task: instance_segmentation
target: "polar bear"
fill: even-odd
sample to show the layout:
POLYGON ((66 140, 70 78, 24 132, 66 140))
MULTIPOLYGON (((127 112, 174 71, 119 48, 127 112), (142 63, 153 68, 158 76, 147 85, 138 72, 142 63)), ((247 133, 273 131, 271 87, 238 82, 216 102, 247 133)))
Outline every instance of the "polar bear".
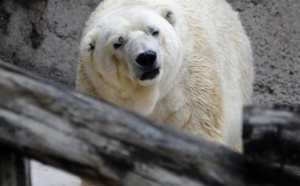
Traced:
MULTIPOLYGON (((106 0, 99 5, 88 21, 84 30, 80 48, 76 86, 77 90, 88 95, 103 99, 159 120, 188 132, 225 145, 230 148, 241 151, 241 127, 242 105, 250 102, 252 90, 253 74, 252 55, 250 43, 236 13, 225 0, 106 0)), ((80 185, 78 178, 53 168, 32 162, 33 176, 33 185, 39 186, 54 185, 80 185)), ((87 186, 94 185, 84 181, 82 185, 87 186)))
MULTIPOLYGON (((102 2, 91 15, 85 26, 80 46, 76 86, 78 91, 97 98, 102 99, 172 125, 184 131, 224 145, 241 152, 241 136, 242 106, 250 102, 252 91, 253 75, 252 52, 250 43, 237 14, 225 0, 107 0, 102 2)), ((82 185, 89 185, 87 182, 82 185)))
POLYGON ((190 133, 227 146, 232 149, 241 150, 241 128, 242 106, 250 102, 252 91, 253 74, 252 53, 250 42, 240 22, 238 15, 225 0, 107 0, 102 2, 91 15, 84 29, 80 47, 76 86, 77 90, 88 95, 114 103, 179 128, 190 133))

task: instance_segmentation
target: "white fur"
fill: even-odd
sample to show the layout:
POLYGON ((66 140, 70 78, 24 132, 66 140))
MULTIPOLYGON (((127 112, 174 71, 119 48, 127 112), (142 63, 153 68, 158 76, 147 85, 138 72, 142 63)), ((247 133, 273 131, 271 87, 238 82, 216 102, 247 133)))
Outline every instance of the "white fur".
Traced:
POLYGON ((183 129, 189 132, 226 145, 233 148, 241 143, 241 125, 242 105, 249 103, 252 90, 253 74, 251 46, 237 15, 225 0, 168 0, 164 1, 154 0, 108 0, 101 3, 91 16, 86 25, 81 45, 76 89, 82 92, 111 102, 150 116, 183 129), (146 48, 150 48, 159 52, 159 62, 162 67, 159 77, 152 81, 142 82, 135 78, 134 63, 134 56, 146 48), (121 34, 128 40, 122 50, 114 50, 111 46, 121 34), (148 25, 160 28, 161 34, 159 39, 151 37, 145 29, 148 25), (86 50, 92 41, 95 46, 94 50, 86 50), (117 60, 112 59, 111 55, 116 56, 117 60), (171 18, 166 16, 171 11, 171 18))

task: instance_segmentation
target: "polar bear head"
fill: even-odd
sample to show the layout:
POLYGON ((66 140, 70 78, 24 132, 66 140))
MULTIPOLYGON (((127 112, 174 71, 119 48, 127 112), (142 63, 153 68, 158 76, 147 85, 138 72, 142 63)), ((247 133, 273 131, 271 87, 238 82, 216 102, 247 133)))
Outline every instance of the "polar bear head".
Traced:
MULTIPOLYGON (((178 19, 177 13, 172 9, 163 5, 154 6, 136 5, 123 5, 114 9, 99 13, 95 12, 91 22, 87 27, 81 45, 81 59, 87 69, 87 76, 94 76, 89 78, 95 88, 100 82, 95 79, 99 78, 103 81, 111 88, 118 89, 132 89, 132 87, 144 87, 155 86, 159 89, 167 89, 170 80, 174 79, 176 73, 180 67, 181 45, 181 39, 176 30, 176 26, 178 19)), ((160 92, 165 92, 165 90, 157 90, 160 92)))

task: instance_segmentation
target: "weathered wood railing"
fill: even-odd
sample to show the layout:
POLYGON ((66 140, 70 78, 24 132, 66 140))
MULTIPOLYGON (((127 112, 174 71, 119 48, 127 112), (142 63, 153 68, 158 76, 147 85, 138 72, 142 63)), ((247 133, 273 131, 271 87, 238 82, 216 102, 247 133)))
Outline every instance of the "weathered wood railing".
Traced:
POLYGON ((299 133, 300 120, 298 114, 286 111, 273 111, 249 107, 245 109, 244 124, 246 157, 219 145, 186 134, 169 126, 149 119, 107 103, 90 98, 62 86, 57 85, 34 75, 1 62, 0 63, 0 167, 0 186, 30 186, 29 174, 26 162, 22 157, 31 158, 76 174, 83 177, 96 180, 110 186, 124 185, 129 186, 186 186, 207 185, 230 186, 257 185, 300 185, 299 177, 284 169, 283 164, 299 165, 299 133), (278 140, 275 145, 271 142, 274 138, 278 140), (261 147, 258 152, 257 147, 261 147))

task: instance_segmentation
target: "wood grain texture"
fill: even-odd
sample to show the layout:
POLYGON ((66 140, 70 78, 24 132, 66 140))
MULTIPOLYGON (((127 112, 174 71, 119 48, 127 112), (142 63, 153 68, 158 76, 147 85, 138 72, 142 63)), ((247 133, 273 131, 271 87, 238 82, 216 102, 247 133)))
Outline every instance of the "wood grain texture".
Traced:
POLYGON ((47 81, 11 66, 0 62, 0 140, 3 146, 7 147, 26 156, 90 179, 96 180, 108 186, 184 186, 214 185, 219 186, 268 185, 299 185, 299 179, 281 172, 276 168, 252 163, 241 155, 226 148, 186 134, 167 125, 146 118, 108 103, 87 97, 74 91, 47 81))

